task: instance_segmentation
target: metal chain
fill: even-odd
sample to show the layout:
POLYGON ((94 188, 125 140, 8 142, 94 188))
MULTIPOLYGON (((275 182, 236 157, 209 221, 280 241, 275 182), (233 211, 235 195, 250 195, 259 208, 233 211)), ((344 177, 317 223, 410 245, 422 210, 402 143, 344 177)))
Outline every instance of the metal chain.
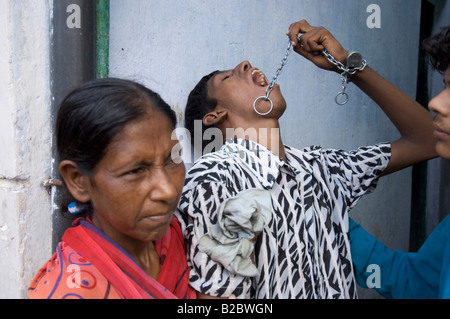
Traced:
POLYGON ((281 62, 281 64, 279 68, 277 70, 275 75, 266 90, 266 99, 268 99, 271 92, 280 74, 281 74, 284 67, 287 63, 288 58, 292 50, 292 45, 290 41, 289 40, 288 46, 286 50, 285 54, 281 62))
POLYGON ((355 73, 359 71, 363 71, 367 64, 366 60, 363 60, 362 63, 361 67, 357 68, 346 68, 341 62, 336 60, 332 55, 325 50, 322 51, 322 52, 329 62, 336 66, 339 70, 350 75, 354 75, 355 73))
POLYGON ((336 66, 339 70, 343 72, 347 72, 347 70, 344 65, 344 64, 339 61, 338 61, 329 53, 325 50, 322 51, 322 52, 325 57, 326 57, 329 62, 336 66))
MULTIPOLYGON (((335 102, 340 105, 344 105, 348 102, 349 98, 348 94, 346 93, 346 89, 352 75, 359 71, 363 71, 367 64, 366 60, 362 60, 362 65, 358 68, 347 68, 344 64, 337 60, 329 53, 325 50, 323 50, 322 53, 327 59, 331 63, 338 68, 341 72, 342 87, 342 91, 336 95, 335 102), (344 97, 343 101, 338 100, 340 97, 344 97)), ((287 50, 283 58, 282 59, 280 67, 277 70, 275 75, 266 90, 265 100, 270 101, 269 96, 272 91, 274 86, 284 67, 287 63, 288 58, 292 50, 292 45, 289 39, 287 50)), ((265 98, 260 96, 255 102, 262 98, 265 98)))
POLYGON ((324 49, 322 52, 329 62, 336 66, 341 72, 342 90, 335 96, 335 100, 336 104, 340 105, 344 105, 348 103, 349 99, 349 95, 346 91, 347 86, 351 79, 352 75, 359 71, 363 71, 367 65, 366 60, 362 60, 361 66, 357 68, 348 68, 343 65, 340 61, 338 61, 330 54, 324 49))

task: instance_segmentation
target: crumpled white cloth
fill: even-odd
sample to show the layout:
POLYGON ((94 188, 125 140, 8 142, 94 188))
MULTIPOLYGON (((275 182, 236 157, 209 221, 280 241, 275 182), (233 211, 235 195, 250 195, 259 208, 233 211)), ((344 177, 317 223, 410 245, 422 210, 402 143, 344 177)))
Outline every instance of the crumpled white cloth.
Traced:
POLYGON ((260 189, 251 189, 242 192, 235 196, 226 200, 220 205, 218 215, 218 223, 213 225, 210 229, 210 233, 202 237, 199 242, 199 249, 210 256, 213 260, 223 265, 226 269, 232 273, 244 276, 251 277, 257 276, 259 272, 257 268, 252 261, 251 256, 254 250, 254 242, 251 241, 257 234, 261 232, 270 221, 272 217, 272 204, 270 194, 268 190, 260 189))

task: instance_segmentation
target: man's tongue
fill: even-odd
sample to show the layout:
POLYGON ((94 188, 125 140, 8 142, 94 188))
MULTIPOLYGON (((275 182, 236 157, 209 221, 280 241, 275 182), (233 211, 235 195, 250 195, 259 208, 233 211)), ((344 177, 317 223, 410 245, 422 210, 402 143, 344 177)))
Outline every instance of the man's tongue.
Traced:
POLYGON ((266 77, 265 76, 262 71, 258 70, 254 70, 252 73, 252 78, 254 83, 259 86, 263 86, 267 85, 266 77))

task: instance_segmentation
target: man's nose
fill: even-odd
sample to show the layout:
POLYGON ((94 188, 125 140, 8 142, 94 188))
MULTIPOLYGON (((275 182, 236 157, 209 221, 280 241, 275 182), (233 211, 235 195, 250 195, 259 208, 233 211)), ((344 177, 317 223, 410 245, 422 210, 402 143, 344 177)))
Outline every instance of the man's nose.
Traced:
POLYGON ((429 102, 429 109, 435 113, 444 116, 449 116, 450 114, 450 101, 449 99, 445 99, 446 94, 445 90, 439 94, 435 97, 429 102))
POLYGON ((236 66, 235 71, 240 72, 245 72, 251 68, 252 68, 252 67, 249 61, 244 61, 242 62, 238 65, 236 66))

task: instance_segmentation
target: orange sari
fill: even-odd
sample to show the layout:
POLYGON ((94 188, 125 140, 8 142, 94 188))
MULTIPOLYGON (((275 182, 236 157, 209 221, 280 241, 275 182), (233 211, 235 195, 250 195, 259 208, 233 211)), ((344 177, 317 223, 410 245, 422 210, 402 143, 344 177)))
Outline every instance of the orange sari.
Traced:
POLYGON ((29 299, 65 299, 69 298, 86 299, 159 299, 196 298, 196 293, 189 285, 189 271, 186 260, 184 241, 178 220, 173 217, 168 231, 162 238, 156 241, 155 245, 161 261, 161 269, 158 279, 156 280, 147 275, 132 257, 97 228, 89 220, 81 218, 75 221, 74 226, 66 231, 53 256, 39 271, 32 281, 28 290, 29 299))

